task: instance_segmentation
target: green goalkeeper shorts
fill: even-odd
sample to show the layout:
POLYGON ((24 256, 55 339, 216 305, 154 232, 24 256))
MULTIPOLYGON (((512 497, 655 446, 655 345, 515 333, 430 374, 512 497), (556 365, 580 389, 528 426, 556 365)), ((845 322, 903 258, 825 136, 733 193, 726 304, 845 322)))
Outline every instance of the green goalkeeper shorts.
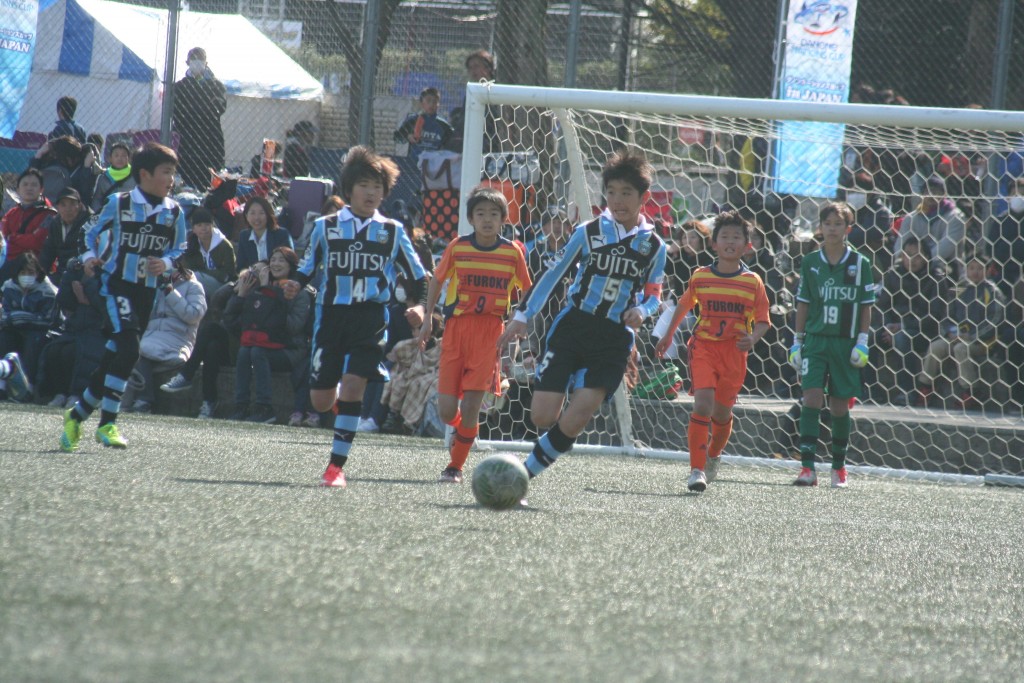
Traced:
POLYGON ((860 398, 862 393, 861 369, 853 366, 850 361, 851 352, 856 342, 856 339, 821 336, 813 336, 808 333, 801 351, 800 381, 803 390, 814 389, 824 389, 829 396, 846 399, 855 397, 860 398))

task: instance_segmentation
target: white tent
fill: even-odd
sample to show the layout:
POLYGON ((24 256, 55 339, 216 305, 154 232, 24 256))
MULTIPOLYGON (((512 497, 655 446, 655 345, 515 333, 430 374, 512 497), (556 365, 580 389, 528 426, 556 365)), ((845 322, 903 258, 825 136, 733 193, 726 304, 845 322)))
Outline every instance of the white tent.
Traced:
MULTIPOLYGON (((87 132, 112 133, 159 128, 163 86, 168 18, 168 11, 98 0, 45 0, 40 5, 37 42, 29 87, 18 128, 22 131, 48 132, 54 127, 57 98, 64 95, 74 96, 79 103, 76 119, 87 132)), ((247 165, 251 157, 259 153, 264 136, 283 141, 286 130, 302 119, 318 122, 323 87, 243 16, 181 12, 175 62, 175 81, 184 76, 187 51, 197 45, 207 50, 209 67, 226 88, 228 105, 221 122, 225 135, 227 165, 247 165)))

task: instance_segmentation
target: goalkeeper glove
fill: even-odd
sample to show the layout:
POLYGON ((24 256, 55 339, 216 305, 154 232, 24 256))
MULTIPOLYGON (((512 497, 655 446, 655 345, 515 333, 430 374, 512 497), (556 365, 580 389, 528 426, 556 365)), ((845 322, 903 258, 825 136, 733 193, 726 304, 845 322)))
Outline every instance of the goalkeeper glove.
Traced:
POLYGON ((866 366, 868 362, 868 356, 869 352, 868 345, 868 336, 865 332, 858 335, 856 344, 851 352, 850 361, 853 366, 858 368, 862 368, 866 366))
POLYGON ((802 334, 797 334, 794 339, 794 343, 790 348, 788 356, 788 361, 795 369, 799 370, 802 362, 802 353, 801 355, 804 335, 802 334))

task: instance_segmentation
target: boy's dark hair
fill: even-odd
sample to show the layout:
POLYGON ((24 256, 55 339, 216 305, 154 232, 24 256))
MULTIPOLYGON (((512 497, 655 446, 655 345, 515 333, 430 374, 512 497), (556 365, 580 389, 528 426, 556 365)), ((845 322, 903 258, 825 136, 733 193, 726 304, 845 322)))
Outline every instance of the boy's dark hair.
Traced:
POLYGON ((351 200, 351 192, 356 183, 366 179, 380 181, 383 187, 383 196, 386 197, 394 186, 400 173, 398 166, 393 160, 378 154, 370 148, 365 146, 357 146, 350 149, 341 171, 340 182, 342 199, 348 204, 351 200))
POLYGON ((82 143, 74 137, 65 135, 50 140, 48 152, 44 158, 51 162, 55 162, 68 168, 69 170, 74 168, 82 162, 84 155, 82 143))
POLYGON ((932 255, 930 244, 927 242, 922 240, 915 235, 908 235, 902 242, 901 251, 906 251, 907 247, 914 246, 918 247, 918 253, 930 260, 932 255))
POLYGON ((158 166, 168 163, 178 166, 178 158, 174 150, 157 142, 148 142, 132 156, 131 162, 133 178, 138 184, 141 180, 141 171, 145 170, 152 174, 158 166))
POLYGON ((830 216, 834 214, 838 216, 845 222, 847 226, 852 226, 855 221, 855 214, 852 208, 846 202, 836 201, 829 201, 822 206, 819 212, 819 224, 823 222, 830 216))
POLYGON ((464 64, 465 68, 468 69, 470 62, 474 59, 478 59, 484 62, 491 72, 493 77, 495 67, 495 63, 493 55, 485 49, 479 49, 469 54, 466 58, 464 64))
POLYGON ((440 93, 438 89, 434 87, 425 87, 421 92, 419 96, 419 100, 421 101, 427 96, 434 96, 440 99, 440 93))
POLYGON ((73 119, 77 110, 78 100, 71 96, 63 96, 57 100, 57 110, 58 114, 62 119, 69 120, 73 119))
POLYGON ((471 216, 476 206, 484 202, 489 202, 497 206, 501 212, 502 221, 505 222, 508 217, 508 203, 507 199, 500 191, 488 186, 479 186, 471 191, 467 201, 466 214, 467 218, 471 216))
POLYGON ((129 157, 129 162, 131 159, 132 151, 130 146, 126 141, 120 140, 122 141, 117 141, 110 145, 109 154, 112 154, 115 149, 123 149, 127 153, 129 157))
POLYGON ((19 273, 27 267, 32 267, 35 272, 36 282, 40 282, 47 276, 40 262, 34 253, 30 252, 25 252, 15 259, 15 273, 19 273))
POLYGON ((640 149, 623 149, 613 154, 608 160, 602 170, 602 187, 606 188, 609 182, 615 180, 624 181, 636 188, 641 195, 650 189, 653 179, 654 169, 640 149))
POLYGON ((719 214, 715 217, 711 237, 712 241, 716 240, 722 228, 726 226, 738 226, 742 228, 745 240, 748 244, 751 240, 752 224, 747 220, 737 211, 727 211, 719 214))
POLYGON ((44 184, 44 177, 41 171, 35 168, 27 168, 18 175, 15 187, 19 186, 23 178, 30 176, 35 177, 39 182, 41 186, 44 184))

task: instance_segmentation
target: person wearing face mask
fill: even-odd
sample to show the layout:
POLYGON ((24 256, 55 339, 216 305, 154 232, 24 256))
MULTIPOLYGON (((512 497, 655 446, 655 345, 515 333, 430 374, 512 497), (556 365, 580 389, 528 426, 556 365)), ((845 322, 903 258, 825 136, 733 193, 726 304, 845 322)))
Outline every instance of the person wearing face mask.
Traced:
POLYGON ((1004 294, 1010 296, 1021 275, 1021 264, 1024 260, 1024 178, 1018 178, 1010 187, 1010 194, 1007 200, 1008 211, 995 221, 990 228, 988 236, 993 261, 1001 272, 997 282, 1004 294))
POLYGON ((178 170, 184 183, 200 192, 206 190, 210 182, 210 169, 217 171, 223 167, 225 158, 224 134, 221 125, 221 118, 227 107, 225 87, 215 76, 207 64, 207 53, 202 47, 194 47, 188 52, 187 61, 188 69, 185 76, 175 83, 173 96, 172 121, 174 129, 180 136, 178 154, 181 161, 178 170))
POLYGON ((13 352, 18 352, 24 373, 29 383, 34 383, 40 354, 44 344, 47 331, 53 319, 57 289, 47 278, 36 256, 30 252, 25 252, 14 261, 17 275, 5 283, 0 291, 2 298, 2 313, 0 317, 0 357, 13 352))

